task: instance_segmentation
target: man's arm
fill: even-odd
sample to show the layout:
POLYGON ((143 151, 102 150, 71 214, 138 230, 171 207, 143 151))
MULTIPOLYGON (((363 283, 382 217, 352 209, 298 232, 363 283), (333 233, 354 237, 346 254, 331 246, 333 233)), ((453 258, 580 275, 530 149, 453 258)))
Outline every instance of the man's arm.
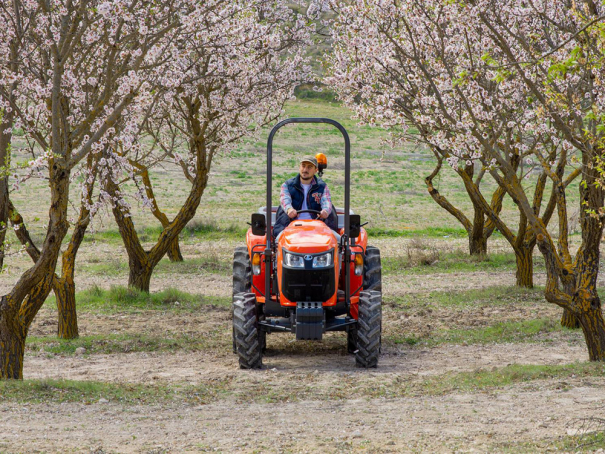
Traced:
POLYGON ((280 203, 283 209, 288 215, 291 218, 296 217, 297 213, 295 209, 292 206, 292 199, 290 194, 286 183, 283 183, 281 187, 280 196, 280 203))
POLYGON ((320 217, 323 219, 327 218, 331 212, 332 207, 331 198, 330 192, 327 185, 326 185, 324 189, 324 192, 322 197, 320 201, 320 203, 322 210, 320 217))

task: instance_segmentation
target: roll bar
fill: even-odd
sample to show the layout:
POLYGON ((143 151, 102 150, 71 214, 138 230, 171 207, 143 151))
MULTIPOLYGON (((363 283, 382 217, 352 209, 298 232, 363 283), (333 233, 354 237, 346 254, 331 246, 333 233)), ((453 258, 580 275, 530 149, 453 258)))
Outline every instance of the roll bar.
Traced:
POLYGON ((338 129, 342 134, 345 142, 345 180, 344 219, 344 236, 345 252, 344 256, 345 266, 345 302, 347 309, 350 305, 350 249, 349 245, 350 229, 350 141, 348 133, 342 125, 334 120, 326 118, 311 118, 302 117, 298 118, 290 118, 282 121, 273 127, 269 135, 267 145, 267 167, 266 220, 266 231, 265 268, 265 301, 270 301, 270 268, 271 264, 272 218, 272 160, 273 148, 272 150, 273 139, 277 131, 282 127, 288 124, 295 123, 323 123, 332 125, 338 129))

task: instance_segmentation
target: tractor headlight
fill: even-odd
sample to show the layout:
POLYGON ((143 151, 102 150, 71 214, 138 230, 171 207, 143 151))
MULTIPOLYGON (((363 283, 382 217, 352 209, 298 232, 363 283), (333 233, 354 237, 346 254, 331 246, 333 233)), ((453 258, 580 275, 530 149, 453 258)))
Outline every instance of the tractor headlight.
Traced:
POLYGON ((363 274, 363 256, 360 254, 355 254, 354 261, 354 265, 355 265, 354 269, 354 273, 357 277, 363 274))
POLYGON ((296 255, 286 252, 284 252, 284 264, 289 267, 294 268, 303 268, 305 267, 303 257, 304 256, 296 255))
POLYGON ((333 253, 329 252, 324 254, 318 255, 313 257, 312 267, 315 268, 321 268, 330 267, 332 264, 332 254, 333 253))
POLYGON ((253 254, 252 263, 252 271, 254 275, 258 275, 261 274, 261 254, 259 253, 255 253, 253 254))

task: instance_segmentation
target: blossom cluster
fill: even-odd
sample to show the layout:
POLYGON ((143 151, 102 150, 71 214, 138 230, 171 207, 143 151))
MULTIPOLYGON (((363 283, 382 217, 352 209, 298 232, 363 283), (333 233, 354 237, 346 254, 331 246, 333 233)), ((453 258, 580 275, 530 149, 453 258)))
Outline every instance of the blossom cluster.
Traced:
POLYGON ((593 11, 579 4, 542 0, 480 0, 472 2, 454 2, 439 0, 416 1, 358 0, 347 2, 333 0, 331 4, 338 14, 333 26, 335 52, 331 59, 331 74, 327 82, 335 87, 344 101, 355 109, 358 119, 368 124, 381 126, 392 131, 395 140, 412 138, 424 141, 447 156, 450 164, 455 167, 479 160, 487 167, 505 166, 513 157, 527 164, 536 160, 547 167, 554 162, 553 156, 579 148, 585 141, 586 115, 591 114, 596 120, 588 126, 598 142, 600 133, 597 123, 603 119, 604 107, 602 37, 584 38, 603 22, 604 6, 595 4, 593 11), (408 133, 410 126, 419 131, 418 135, 408 133))
MULTIPOLYGON (((31 175, 42 176, 42 171, 57 163, 68 170, 72 179, 90 183, 98 177, 100 191, 96 201, 87 207, 94 215, 103 203, 125 205, 126 201, 111 199, 103 189, 108 181, 119 185, 124 179, 124 171, 131 178, 137 177, 131 162, 156 163, 168 157, 183 166, 188 176, 194 178, 200 165, 209 166, 214 153, 229 151, 240 137, 257 132, 260 127, 281 114, 284 101, 292 96, 294 85, 310 74, 301 50, 308 42, 312 27, 306 17, 295 13, 286 1, 198 0, 167 0, 160 2, 141 2, 133 0, 24 0, 0 5, 0 112, 12 114, 1 125, 9 132, 21 129, 32 156, 29 169, 31 175), (150 149, 142 138, 151 134, 157 147, 150 149), (198 159, 201 151, 206 153, 203 160, 198 159)), ((81 189, 84 199, 90 199, 89 189, 81 189)))

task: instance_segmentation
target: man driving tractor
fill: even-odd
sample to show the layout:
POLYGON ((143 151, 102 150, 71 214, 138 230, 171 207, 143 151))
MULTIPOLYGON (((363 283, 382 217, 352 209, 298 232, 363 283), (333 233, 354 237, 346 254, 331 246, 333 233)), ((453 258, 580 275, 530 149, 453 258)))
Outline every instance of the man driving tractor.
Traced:
POLYGON ((238 355, 240 367, 246 369, 262 369, 262 358, 267 335, 273 333, 294 333, 297 340, 321 341, 325 332, 343 331, 347 333, 347 350, 355 355, 355 362, 360 367, 369 368, 377 366, 380 351, 382 318, 381 274, 380 253, 378 248, 368 245, 368 236, 359 216, 353 213, 350 207, 350 141, 346 130, 336 121, 326 118, 297 118, 283 120, 272 128, 267 143, 266 205, 251 215, 250 229, 246 232, 246 245, 235 249, 233 265, 233 351, 238 355), (322 153, 299 160, 299 174, 285 182, 281 188, 281 202, 276 208, 272 204, 272 145, 275 134, 281 127, 293 123, 328 123, 339 129, 345 141, 344 166, 344 208, 337 209, 332 204, 327 186, 319 177, 327 166, 327 157, 322 153))
POLYGON ((280 206, 277 212, 273 233, 277 238, 293 219, 312 219, 316 216, 309 213, 298 213, 298 211, 309 210, 315 210, 321 213, 315 217, 323 220, 333 231, 337 232, 337 217, 333 208, 329 189, 326 183, 315 175, 318 171, 318 162, 315 157, 307 156, 300 160, 299 174, 283 183, 281 187, 280 198, 280 206))

